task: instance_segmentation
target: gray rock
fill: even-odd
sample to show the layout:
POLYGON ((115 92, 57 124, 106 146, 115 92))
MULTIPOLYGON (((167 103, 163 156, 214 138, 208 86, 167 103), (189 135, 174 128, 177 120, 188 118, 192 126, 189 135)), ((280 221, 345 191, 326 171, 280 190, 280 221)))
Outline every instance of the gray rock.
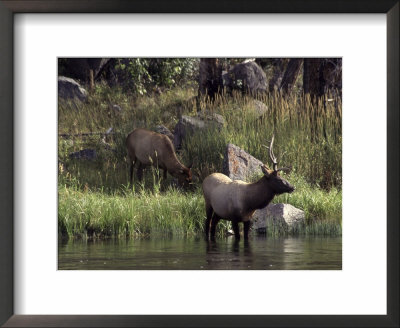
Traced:
POLYGON ((83 150, 69 154, 69 157, 72 159, 78 159, 93 160, 97 158, 97 155, 95 150, 91 149, 83 149, 83 150))
POLYGON ((118 105, 117 104, 113 104, 112 106, 111 104, 111 109, 113 109, 116 113, 120 113, 122 112, 122 108, 118 105))
POLYGON ((246 152, 238 146, 232 144, 228 144, 226 148, 223 164, 223 173, 229 177, 234 180, 241 180, 245 181, 254 176, 255 175, 262 174, 261 168, 262 162, 246 152))
POLYGON ((258 100, 254 99, 247 105, 246 105, 245 109, 241 107, 233 107, 232 110, 235 111, 242 111, 247 110, 245 111, 251 114, 252 114, 253 119, 261 119, 268 111, 268 107, 262 102, 258 100))
POLYGON ((175 149, 180 149, 183 141, 187 134, 192 133, 197 130, 202 130, 208 128, 215 127, 220 128, 224 125, 221 125, 221 119, 224 121, 223 117, 215 113, 214 116, 209 115, 207 120, 203 117, 199 116, 191 116, 183 115, 176 125, 174 131, 174 139, 173 144, 174 142, 175 149))
POLYGON ((264 115, 268 111, 268 107, 262 102, 258 100, 254 100, 253 102, 254 106, 253 105, 254 111, 258 117, 260 117, 264 115))
POLYGON ((169 111, 163 111, 162 114, 162 120, 165 122, 171 119, 172 115, 169 111))
POLYGON ((69 100, 83 102, 87 100, 88 94, 86 90, 77 82, 73 79, 61 76, 59 76, 58 79, 58 97, 64 100, 69 100))
MULTIPOLYGON (((112 147, 106 140, 107 136, 106 134, 101 140, 100 138, 100 146, 103 147, 99 150, 104 150, 109 152, 113 152, 115 155, 117 152, 116 148, 112 147)), ((112 129, 111 127, 109 130, 112 129)), ((95 157, 96 159, 96 156, 95 157)))
POLYGON ((197 116, 203 120, 208 121, 215 123, 221 128, 226 124, 226 120, 225 119, 222 115, 211 112, 207 110, 202 110, 204 111, 199 111, 197 114, 197 116))
POLYGON ((273 227, 276 229, 280 229, 284 230, 293 229, 305 223, 305 216, 304 211, 297 208, 289 204, 277 203, 279 204, 270 204, 266 207, 262 209, 256 210, 252 217, 253 223, 253 229, 263 234, 269 228, 273 227))
POLYGON ((230 90, 237 89, 254 95, 258 93, 262 93, 267 91, 268 85, 266 75, 262 69, 256 62, 251 61, 237 64, 230 70, 226 73, 222 75, 223 82, 230 90))
POLYGON ((174 136, 168 128, 163 125, 157 125, 155 129, 156 132, 162 134, 163 134, 169 137, 172 142, 174 140, 174 136))

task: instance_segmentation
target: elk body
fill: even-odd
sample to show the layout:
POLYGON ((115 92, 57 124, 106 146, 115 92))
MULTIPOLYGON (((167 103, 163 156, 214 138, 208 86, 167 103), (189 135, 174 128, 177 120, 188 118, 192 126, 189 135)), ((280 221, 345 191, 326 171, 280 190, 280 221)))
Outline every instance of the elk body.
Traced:
POLYGON ((128 155, 128 159, 130 166, 130 178, 131 184, 133 179, 133 169, 136 162, 139 162, 137 170, 137 177, 140 182, 142 180, 144 167, 151 165, 163 170, 163 174, 164 180, 167 176, 167 172, 177 179, 180 185, 186 187, 191 183, 192 179, 191 165, 187 167, 180 163, 180 162, 176 156, 172 142, 167 136, 141 128, 138 128, 131 132, 127 137, 126 144, 128 155))
POLYGON ((272 138, 269 149, 269 154, 273 164, 273 169, 271 170, 264 165, 260 166, 264 175, 261 179, 253 183, 249 183, 239 180, 232 180, 224 174, 216 173, 209 175, 203 182, 202 187, 205 200, 206 216, 205 232, 208 240, 211 225, 211 238, 214 239, 216 227, 220 219, 231 220, 236 240, 240 240, 239 228, 238 223, 243 221, 244 227, 244 237, 247 241, 252 216, 255 210, 263 208, 269 204, 276 195, 293 192, 295 188, 287 181, 279 176, 279 172, 288 168, 277 169, 277 161, 273 153, 272 149, 274 137, 272 138))

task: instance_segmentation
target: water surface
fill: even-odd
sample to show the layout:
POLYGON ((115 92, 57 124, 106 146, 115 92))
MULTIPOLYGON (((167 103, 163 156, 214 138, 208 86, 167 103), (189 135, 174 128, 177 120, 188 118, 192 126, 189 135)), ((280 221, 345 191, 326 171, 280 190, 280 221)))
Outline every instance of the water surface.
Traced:
POLYGON ((342 270, 342 237, 287 237, 283 238, 261 237, 252 237, 246 244, 243 240, 237 243, 233 237, 218 239, 214 242, 207 241, 202 238, 164 238, 99 240, 93 241, 74 240, 60 241, 58 247, 58 269, 63 270, 200 270, 213 270, 217 269, 228 270, 342 270))

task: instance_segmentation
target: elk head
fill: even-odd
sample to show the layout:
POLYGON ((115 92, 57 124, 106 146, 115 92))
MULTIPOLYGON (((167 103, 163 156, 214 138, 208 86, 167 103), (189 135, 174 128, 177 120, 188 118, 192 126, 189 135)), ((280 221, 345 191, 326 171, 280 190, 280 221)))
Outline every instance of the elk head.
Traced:
POLYGON ((180 185, 186 189, 189 188, 192 182, 192 173, 191 166, 192 168, 192 163, 186 167, 184 165, 178 172, 177 177, 179 185, 180 185))
POLYGON ((269 150, 269 155, 273 165, 273 169, 271 171, 266 165, 262 165, 261 168, 264 175, 268 181, 269 185, 275 194, 290 193, 294 191, 295 187, 291 185, 288 181, 279 176, 279 171, 283 171, 286 172, 290 171, 291 167, 278 168, 278 163, 276 158, 273 152, 274 135, 273 134, 269 147, 267 147, 269 150))

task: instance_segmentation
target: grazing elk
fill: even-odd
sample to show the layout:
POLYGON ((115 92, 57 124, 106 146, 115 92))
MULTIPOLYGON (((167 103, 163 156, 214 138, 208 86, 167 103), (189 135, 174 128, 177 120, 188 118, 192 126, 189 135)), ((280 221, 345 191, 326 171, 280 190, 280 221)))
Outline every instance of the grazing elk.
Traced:
POLYGON ((244 227, 244 237, 247 241, 252 216, 256 209, 260 209, 265 207, 271 202, 275 195, 293 192, 295 188, 287 181, 279 176, 278 172, 288 170, 288 168, 277 168, 277 160, 273 153, 273 145, 274 137, 273 135, 269 148, 269 155, 273 164, 273 170, 268 169, 265 165, 260 165, 264 175, 261 179, 253 183, 249 183, 239 180, 232 180, 224 174, 216 173, 209 175, 203 182, 202 187, 205 200, 206 216, 205 232, 208 240, 211 225, 211 238, 214 239, 217 223, 222 219, 231 220, 236 240, 240 240, 239 228, 238 223, 243 221, 244 227))
POLYGON ((188 187, 192 180, 191 164, 187 167, 180 163, 176 156, 172 142, 167 136, 141 128, 138 128, 131 132, 127 137, 126 144, 128 155, 128 159, 130 166, 130 178, 131 184, 133 179, 133 168, 136 162, 139 162, 139 166, 137 169, 137 177, 140 182, 143 176, 143 171, 146 166, 152 165, 163 170, 163 178, 166 179, 168 171, 173 177, 178 179, 179 184, 184 187, 188 187))

